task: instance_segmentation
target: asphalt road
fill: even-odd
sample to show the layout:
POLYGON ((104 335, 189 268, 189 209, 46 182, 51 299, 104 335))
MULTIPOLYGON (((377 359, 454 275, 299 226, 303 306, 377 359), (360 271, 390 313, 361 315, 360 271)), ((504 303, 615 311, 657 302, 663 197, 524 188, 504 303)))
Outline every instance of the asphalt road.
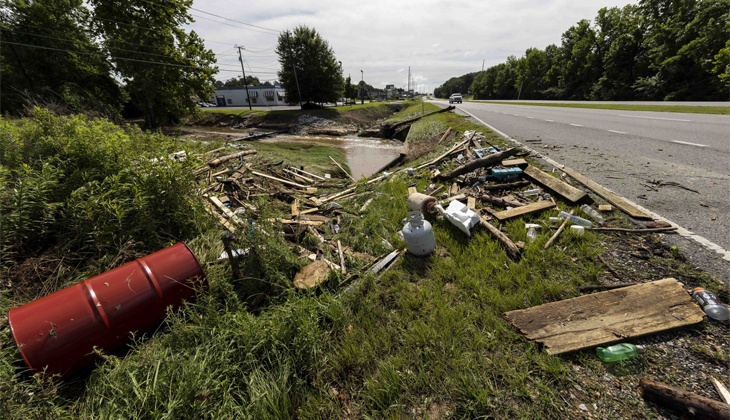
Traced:
MULTIPOLYGON (((581 172, 600 184, 691 231, 708 239, 726 250, 730 249, 730 115, 717 115, 566 108, 494 104, 478 102, 468 102, 457 106, 457 110, 466 111, 517 140, 542 139, 540 143, 527 144, 544 155, 581 172), (677 182, 697 193, 673 185, 651 189, 650 181, 677 182), (555 151, 544 148, 546 144, 560 147, 555 151)), ((449 101, 431 101, 438 106, 446 107, 449 101)))
MULTIPOLYGON (((601 101, 600 104, 610 104, 633 105, 658 105, 663 106, 672 105, 695 106, 730 106, 730 102, 706 102, 708 101, 700 102, 678 102, 656 101, 601 101)), ((537 103, 554 103, 577 104, 596 104, 596 101, 571 101, 549 100, 479 100, 477 101, 486 103, 493 102, 514 102, 537 103)))

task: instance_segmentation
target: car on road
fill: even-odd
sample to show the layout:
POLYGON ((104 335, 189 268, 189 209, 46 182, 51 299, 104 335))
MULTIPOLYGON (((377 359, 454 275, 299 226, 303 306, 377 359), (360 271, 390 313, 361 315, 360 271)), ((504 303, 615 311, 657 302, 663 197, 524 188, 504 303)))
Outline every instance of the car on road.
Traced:
POLYGON ((462 102, 462 95, 459 93, 453 93, 449 98, 449 102, 450 104, 455 103, 457 102, 461 104, 462 102))

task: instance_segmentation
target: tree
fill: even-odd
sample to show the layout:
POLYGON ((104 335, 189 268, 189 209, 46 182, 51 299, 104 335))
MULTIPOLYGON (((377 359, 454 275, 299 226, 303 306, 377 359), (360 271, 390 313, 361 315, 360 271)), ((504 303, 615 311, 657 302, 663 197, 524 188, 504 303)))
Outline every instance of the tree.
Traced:
POLYGON ((344 82, 341 65, 336 59, 334 51, 315 29, 304 26, 297 26, 292 33, 286 32, 279 36, 276 49, 282 69, 278 73, 282 86, 286 92, 286 98, 289 103, 323 103, 334 102, 341 97, 344 90, 344 82), (296 69, 296 75, 292 69, 296 69))
MULTIPOLYGON (((234 77, 230 78, 224 82, 219 80, 215 82, 215 86, 218 88, 243 87, 245 86, 245 84, 242 75, 241 77, 234 77)), ((252 76, 247 76, 246 79, 248 86, 271 86, 270 82, 261 83, 258 77, 252 76)))
POLYGON ((1 97, 3 111, 19 113, 28 102, 44 104, 57 103, 77 113, 92 110, 111 116, 118 115, 126 98, 119 85, 111 75, 111 66, 106 60, 90 29, 90 13, 81 0, 50 0, 29 2, 16 0, 5 2, 0 14, 3 41, 7 43, 2 47, 2 75, 3 89, 1 97), (30 46, 46 47, 45 49, 30 46), (47 28, 53 29, 51 34, 47 28))
POLYGON ((129 0, 122 2, 114 0, 89 0, 94 7, 94 18, 99 34, 103 36, 103 45, 114 64, 114 72, 122 78, 133 102, 144 112, 146 125, 156 128, 159 123, 174 123, 195 110, 194 98, 209 99, 214 91, 215 57, 212 51, 205 49, 203 41, 194 31, 187 33, 180 27, 193 21, 188 12, 193 0, 166 0, 162 2, 151 2, 144 0, 129 0))

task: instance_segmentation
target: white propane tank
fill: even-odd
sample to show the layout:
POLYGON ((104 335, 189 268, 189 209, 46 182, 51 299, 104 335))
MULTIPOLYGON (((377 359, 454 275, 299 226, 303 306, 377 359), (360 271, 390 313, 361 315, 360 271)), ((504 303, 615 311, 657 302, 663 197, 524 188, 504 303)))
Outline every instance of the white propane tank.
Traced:
POLYGON ((425 256, 430 254, 435 248, 436 243, 434 234, 430 223, 423 219, 422 213, 418 211, 412 211, 408 213, 409 222, 402 228, 403 237, 406 243, 408 251, 415 256, 425 256))

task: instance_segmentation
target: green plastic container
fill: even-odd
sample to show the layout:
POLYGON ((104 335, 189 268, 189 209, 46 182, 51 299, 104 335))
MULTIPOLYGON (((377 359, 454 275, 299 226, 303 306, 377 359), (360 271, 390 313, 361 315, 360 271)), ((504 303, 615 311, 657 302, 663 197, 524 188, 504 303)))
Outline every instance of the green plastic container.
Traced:
POLYGON ((597 347, 597 352, 600 359, 605 362, 611 362, 632 359, 638 356, 639 352, 638 348, 634 345, 629 343, 622 343, 605 348, 601 347, 597 347))

